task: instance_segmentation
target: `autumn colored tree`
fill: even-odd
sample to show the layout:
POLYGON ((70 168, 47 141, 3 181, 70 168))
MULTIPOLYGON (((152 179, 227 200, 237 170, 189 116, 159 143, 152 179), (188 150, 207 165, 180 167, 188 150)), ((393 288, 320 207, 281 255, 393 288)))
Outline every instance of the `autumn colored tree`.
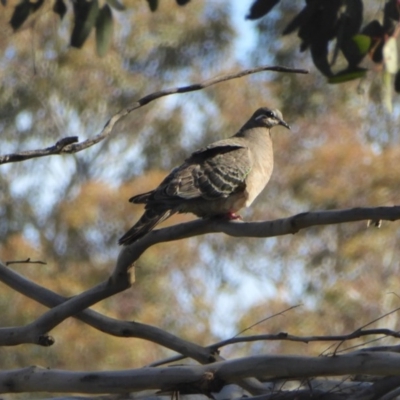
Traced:
MULTIPOLYGON (((249 394, 309 396, 323 393, 346 398, 350 389, 360 395, 380 397, 400 386, 397 355, 398 308, 399 226, 386 220, 397 219, 400 178, 396 166, 400 154, 398 97, 390 95, 393 111, 389 113, 383 64, 372 61, 367 53, 362 62, 372 62, 367 76, 337 85, 327 84, 324 72, 307 53, 300 53, 297 35, 280 35, 293 19, 309 6, 282 1, 261 19, 239 23, 254 2, 245 7, 225 2, 191 2, 182 8, 172 1, 159 2, 156 12, 150 12, 148 1, 124 2, 124 12, 113 8, 114 27, 107 51, 98 58, 99 41, 93 28, 80 50, 69 46, 76 25, 74 9, 68 2, 63 21, 46 1, 14 31, 9 23, 20 3, 32 9, 34 2, 7 2, 0 17, 1 77, 0 104, 0 214, 1 344, 0 392, 25 392, 20 398, 44 398, 34 392, 128 393, 146 388, 187 393, 217 393, 231 381, 249 394), (209 142, 232 135, 258 106, 278 107, 292 127, 292 133, 274 135, 275 171, 268 187, 251 209, 244 211, 239 233, 238 225, 195 220, 191 215, 177 215, 161 227, 166 236, 187 237, 178 241, 154 244, 152 235, 129 251, 117 247, 117 238, 139 217, 143 208, 127 203, 130 196, 156 187, 169 170, 183 161, 192 151, 209 142), (165 96, 138 108, 138 100, 156 91, 203 82, 210 78, 265 64, 309 69, 309 75, 263 72, 221 82, 198 91, 165 96), (32 159, 25 151, 45 149, 55 154, 32 159), (71 155, 67 150, 95 139, 99 142, 71 155), (365 382, 347 382, 354 373, 366 374, 365 382), (145 365, 157 365, 164 359, 176 367, 141 368, 145 365), (366 224, 370 218, 383 220, 381 229, 366 224), (69 297, 76 302, 62 308, 54 307, 69 297), (124 372, 107 375, 108 370, 131 370, 124 382, 124 372), (72 371, 94 371, 98 374, 73 375, 72 371), (341 381, 319 379, 327 375, 340 377, 341 381), (22 155, 18 162, 9 162, 12 155, 22 155), (253 221, 265 221, 260 230, 253 221), (282 225, 268 222, 283 218, 282 225), (29 368, 33 364, 50 369, 29 368)), ((386 15, 396 9, 365 1, 362 31, 374 18, 383 26, 386 15)), ((391 34, 381 35, 379 40, 396 39, 397 24, 391 34)), ((348 2, 341 7, 339 17, 349 8, 348 2)), ((341 71, 339 58, 332 75, 341 71)), ((328 39, 329 51, 338 38, 328 39)))

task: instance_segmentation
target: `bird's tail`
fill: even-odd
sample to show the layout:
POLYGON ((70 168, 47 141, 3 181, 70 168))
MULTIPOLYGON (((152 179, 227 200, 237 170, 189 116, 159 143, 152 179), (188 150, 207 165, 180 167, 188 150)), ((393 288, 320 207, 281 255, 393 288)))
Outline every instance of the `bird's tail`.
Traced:
POLYGON ((129 199, 129 202, 136 204, 146 204, 150 197, 153 193, 155 191, 150 191, 148 192, 134 196, 129 199))
POLYGON ((118 241, 119 245, 129 245, 145 235, 152 230, 155 226, 168 218, 177 212, 173 210, 158 211, 149 209, 145 211, 143 215, 136 224, 125 233, 118 241))

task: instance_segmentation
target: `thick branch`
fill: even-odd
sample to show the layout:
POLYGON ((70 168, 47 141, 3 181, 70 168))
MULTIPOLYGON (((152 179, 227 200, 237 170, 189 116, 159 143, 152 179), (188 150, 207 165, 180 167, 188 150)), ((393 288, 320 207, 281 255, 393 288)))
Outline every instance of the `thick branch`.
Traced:
MULTIPOLYGON (((122 321, 108 317, 95 311, 88 309, 73 316, 74 317, 103 332, 118 337, 134 337, 148 340, 175 351, 199 362, 203 364, 214 361, 211 352, 196 344, 189 342, 158 328, 148 325, 135 322, 122 321)), ((0 263, 0 281, 22 294, 50 308, 55 307, 68 300, 68 299, 58 294, 31 281, 0 263)), ((0 343, 1 341, 1 331, 0 329, 0 343)))
MULTIPOLYGON (((32 343, 44 346, 49 346, 54 343, 54 339, 46 334, 66 319, 74 315, 104 299, 124 290, 130 287, 130 283, 129 274, 119 274, 118 278, 110 279, 81 294, 69 299, 65 299, 56 306, 31 323, 22 327, 14 327, 0 328, 0 345, 4 345, 8 346, 26 343, 32 343)), ((7 269, 4 265, 0 264, 0 281, 6 275, 7 269)))
POLYGON ((123 247, 119 255, 117 266, 117 271, 123 271, 130 267, 148 248, 158 243, 172 241, 205 234, 221 232, 231 236, 240 237, 250 237, 265 238, 297 233, 301 230, 309 227, 367 220, 383 220, 394 221, 400 219, 400 206, 394 206, 392 207, 358 208, 339 210, 307 212, 295 215, 287 218, 270 221, 256 222, 247 223, 236 220, 212 219, 200 219, 153 231, 129 246, 123 247))
MULTIPOLYGON (((101 331, 114 336, 123 337, 132 337, 141 338, 163 346, 195 360, 202 364, 207 364, 219 360, 223 359, 212 350, 200 346, 196 344, 182 339, 159 328, 148 325, 135 322, 122 321, 105 316, 92 310, 85 310, 74 316, 76 318, 101 331)), ((0 280, 15 290, 49 307, 56 307, 56 311, 59 305, 69 300, 29 280, 8 268, 0 263, 0 280)), ((237 381, 237 383, 252 394, 259 394, 265 392, 265 387, 255 379, 249 378, 237 381)), ((2 331, 0 328, 0 345, 2 340, 8 340, 4 345, 12 345, 17 343, 10 343, 8 335, 14 332, 18 335, 17 340, 26 340, 28 327, 21 328, 3 328, 5 338, 2 338, 2 331)), ((49 340, 49 336, 41 336, 41 341, 33 343, 45 345, 50 345, 54 342, 49 340)), ((30 332, 33 338, 36 339, 35 332, 30 332)), ((110 281, 116 280, 114 276, 110 281)))
POLYGON ((288 73, 296 73, 307 74, 308 70, 290 68, 279 66, 263 66, 255 68, 244 70, 237 73, 234 73, 210 79, 200 83, 193 84, 188 86, 172 88, 163 90, 147 95, 139 100, 131 106, 122 110, 109 119, 100 133, 93 138, 85 140, 79 143, 77 136, 63 138, 54 145, 44 149, 25 151, 0 156, 0 164, 23 161, 30 159, 52 155, 69 154, 77 153, 98 143, 111 135, 115 124, 122 118, 129 114, 133 111, 155 100, 172 94, 192 92, 204 89, 215 84, 264 71, 272 71, 288 73))
MULTIPOLYGON (((111 393, 122 393, 153 389, 165 391, 178 391, 182 393, 207 393, 219 391, 223 385, 248 377, 256 377, 263 378, 278 377, 288 379, 296 379, 320 376, 366 375, 389 376, 400 375, 400 355, 384 353, 363 353, 358 352, 334 357, 306 357, 285 355, 277 356, 256 356, 220 362, 204 366, 179 366, 160 368, 145 368, 112 372, 72 372, 31 367, 17 370, 5 371, 0 373, 0 392, 4 393, 44 391, 48 392, 111 393)), ((398 378, 390 378, 395 381, 390 383, 399 385, 398 378)))

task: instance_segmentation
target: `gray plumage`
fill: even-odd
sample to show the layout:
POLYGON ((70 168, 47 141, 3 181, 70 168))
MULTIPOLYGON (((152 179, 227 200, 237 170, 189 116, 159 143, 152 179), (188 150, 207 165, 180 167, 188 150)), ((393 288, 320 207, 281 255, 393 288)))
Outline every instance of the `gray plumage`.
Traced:
POLYGON ((273 152, 270 129, 278 124, 290 129, 289 125, 284 121, 280 110, 271 110, 267 108, 259 108, 234 136, 228 139, 218 141, 193 153, 181 166, 174 169, 161 183, 155 190, 132 197, 129 201, 138 204, 146 204, 144 213, 137 223, 119 239, 119 244, 129 245, 149 232, 158 224, 176 213, 192 213, 203 218, 218 216, 226 216, 230 218, 235 218, 235 213, 244 207, 248 207, 265 187, 271 177, 273 166, 273 152))

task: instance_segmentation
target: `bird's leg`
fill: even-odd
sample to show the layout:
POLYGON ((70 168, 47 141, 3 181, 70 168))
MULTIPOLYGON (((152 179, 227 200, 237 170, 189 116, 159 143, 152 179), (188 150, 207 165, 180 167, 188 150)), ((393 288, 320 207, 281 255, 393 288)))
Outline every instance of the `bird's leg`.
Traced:
POLYGON ((236 219, 242 220, 242 217, 238 214, 237 214, 234 212, 229 212, 226 214, 226 218, 230 220, 238 220, 236 219))
POLYGON ((230 220, 242 220, 242 217, 238 214, 232 211, 225 213, 216 215, 215 218, 225 219, 230 220))

